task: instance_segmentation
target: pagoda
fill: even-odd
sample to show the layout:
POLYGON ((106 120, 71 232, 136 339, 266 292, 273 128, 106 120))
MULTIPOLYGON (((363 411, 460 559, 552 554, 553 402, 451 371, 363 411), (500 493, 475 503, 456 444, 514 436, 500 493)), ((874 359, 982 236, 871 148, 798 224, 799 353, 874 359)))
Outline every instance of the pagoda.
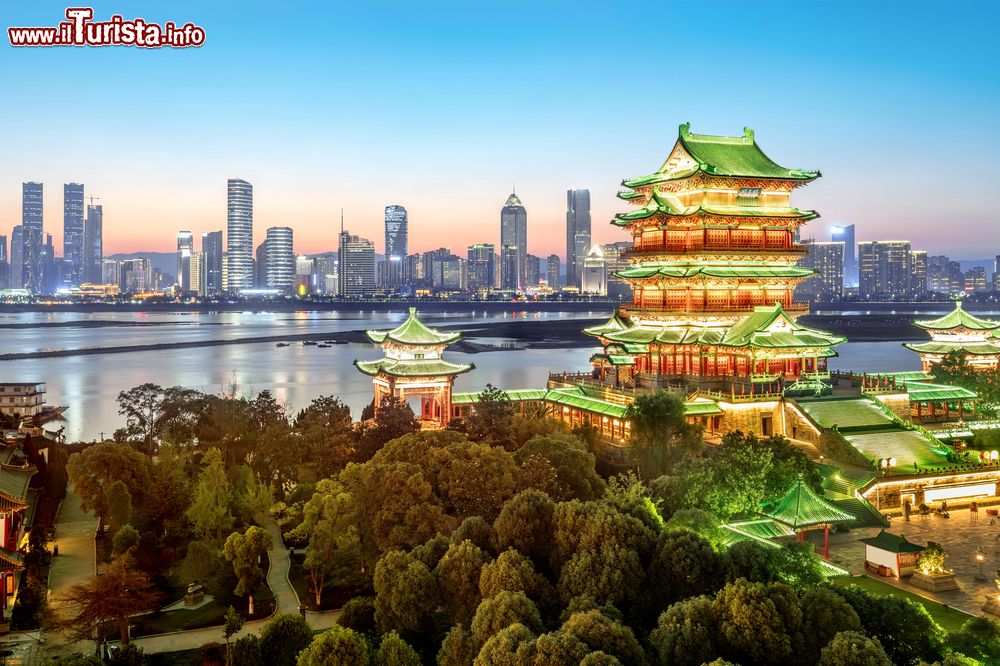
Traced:
POLYGON ((983 319, 969 313, 963 309, 960 300, 956 300, 954 309, 944 316, 931 320, 915 320, 913 324, 929 332, 932 341, 923 343, 904 343, 905 347, 919 354, 922 368, 926 372, 931 370, 931 366, 939 364, 949 352, 958 352, 964 355, 969 365, 978 370, 996 370, 1000 361, 1000 322, 983 319))
POLYGON ((797 265, 807 249, 796 241, 798 229, 819 214, 790 206, 791 192, 821 176, 819 172, 785 168, 775 163, 757 145, 753 131, 746 128, 739 138, 693 134, 685 123, 667 159, 654 174, 622 182, 626 190, 618 195, 635 209, 617 215, 612 223, 629 231, 634 244, 625 254, 631 266, 615 274, 633 287, 633 303, 620 308, 607 323, 584 330, 600 340, 605 354, 594 355, 594 366, 615 365, 617 378, 627 369, 626 385, 652 387, 679 385, 736 394, 781 394, 787 383, 820 381, 827 376, 826 360, 845 338, 797 324, 797 318, 809 308, 793 300, 794 287, 815 272, 797 265))
POLYGON ((355 361, 354 365, 363 373, 372 377, 374 386, 374 407, 377 414, 384 399, 391 396, 403 402, 414 396, 421 396, 420 420, 429 427, 445 427, 451 418, 453 385, 456 376, 474 369, 474 364, 455 364, 442 359, 447 346, 459 340, 464 335, 460 332, 442 332, 428 327, 417 318, 416 308, 410 308, 408 318, 398 327, 390 331, 366 331, 366 336, 382 348, 383 358, 370 361, 355 361))

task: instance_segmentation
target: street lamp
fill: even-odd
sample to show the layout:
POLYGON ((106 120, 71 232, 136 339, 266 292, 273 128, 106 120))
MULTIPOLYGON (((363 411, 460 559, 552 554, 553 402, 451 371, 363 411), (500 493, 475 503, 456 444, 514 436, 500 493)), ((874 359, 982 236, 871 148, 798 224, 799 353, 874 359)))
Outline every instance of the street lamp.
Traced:
POLYGON ((983 564, 985 560, 985 552, 981 546, 978 546, 974 555, 978 568, 978 572, 975 577, 976 580, 985 581, 986 577, 983 573, 983 564))

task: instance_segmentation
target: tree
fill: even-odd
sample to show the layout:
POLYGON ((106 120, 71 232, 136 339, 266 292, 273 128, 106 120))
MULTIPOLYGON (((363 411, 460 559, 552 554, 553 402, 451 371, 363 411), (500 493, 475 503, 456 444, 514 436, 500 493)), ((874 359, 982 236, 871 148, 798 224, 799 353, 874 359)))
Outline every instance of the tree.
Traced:
POLYGON ((480 516, 489 521, 494 520, 507 500, 513 496, 517 488, 517 467, 511 455, 501 448, 464 440, 460 440, 443 447, 429 448, 424 466, 426 476, 431 482, 447 513, 460 519, 472 516, 480 516))
POLYGON ((204 584, 211 580, 217 575, 220 568, 221 556, 220 550, 214 543, 209 541, 196 540, 189 542, 185 556, 180 565, 179 573, 183 581, 196 582, 204 584))
POLYGON ((572 634, 559 630, 539 636, 535 643, 535 651, 534 666, 577 666, 589 651, 588 647, 578 638, 572 634))
POLYGON ((439 594, 436 580, 428 567, 411 554, 398 551, 389 551, 376 564, 374 575, 375 603, 375 616, 378 626, 384 631, 395 629, 422 633, 428 627, 433 613, 438 606, 439 594))
POLYGON ((516 452, 515 459, 522 467, 537 456, 549 463, 556 473, 556 492, 552 497, 556 500, 568 500, 572 499, 589 500, 598 499, 604 495, 604 483, 596 470, 596 458, 588 449, 585 443, 575 436, 562 433, 556 433, 544 436, 537 436, 530 440, 516 452))
POLYGON ((254 613, 254 593, 263 581, 265 574, 260 562, 272 545, 272 538, 269 532, 257 526, 250 526, 244 533, 234 532, 226 540, 223 552, 227 560, 231 562, 238 581, 235 591, 236 596, 248 596, 248 613, 251 617, 254 613))
POLYGON ((958 652, 986 663, 1000 663, 1000 622, 991 618, 983 617, 974 617, 963 624, 959 631, 950 633, 948 641, 949 647, 958 652))
POLYGON ((520 623, 514 623, 504 628, 488 639, 483 645, 472 666, 531 666, 533 661, 535 633, 520 623))
POLYGON ((388 442, 410 433, 417 432, 420 428, 419 422, 408 404, 396 397, 387 395, 383 397, 373 423, 363 430, 361 437, 361 451, 360 456, 362 461, 369 459, 388 442))
POLYGON ((349 581, 359 571, 361 556, 357 524, 356 505, 352 496, 339 481, 325 478, 317 484, 313 497, 303 506, 303 522, 293 531, 293 535, 309 539, 303 566, 309 575, 311 588, 317 608, 321 605, 322 593, 329 578, 334 577, 342 581, 349 581))
POLYGON ((117 625, 121 642, 127 645, 129 641, 128 620, 131 615, 154 609, 160 597, 145 573, 135 568, 133 559, 128 552, 112 560, 105 575, 88 577, 83 583, 72 586, 62 600, 70 610, 54 622, 54 627, 66 630, 77 640, 91 640, 95 631, 103 624, 110 621, 117 625))
POLYGON ((480 516, 470 516, 462 521, 452 534, 452 540, 458 543, 466 540, 470 541, 484 551, 495 554, 494 547, 495 533, 491 524, 480 516))
POLYGON ((712 605, 712 612, 719 624, 719 634, 726 644, 733 657, 739 662, 762 663, 786 663, 792 652, 791 638, 785 631, 784 617, 769 594, 768 586, 761 583, 753 583, 743 580, 737 580, 723 588, 717 595, 712 605))
POLYGON ((232 525, 233 519, 229 510, 231 495, 228 479, 222 459, 222 454, 219 449, 211 448, 205 454, 202 460, 203 468, 199 475, 199 481, 195 488, 193 501, 186 513, 196 532, 207 540, 214 536, 218 545, 222 545, 222 533, 232 525))
POLYGON ((802 613, 803 638, 805 653, 813 660, 818 660, 821 650, 839 633, 849 631, 861 631, 861 621, 852 607, 837 593, 825 586, 809 588, 802 596, 799 603, 802 613))
POLYGON ((611 546, 603 548, 578 550, 562 567, 558 584, 559 596, 565 604, 576 597, 586 596, 601 604, 611 604, 620 608, 638 609, 643 595, 645 573, 639 553, 634 548, 611 546))
POLYGON ((622 663, 617 658, 602 651, 597 651, 589 654, 580 662, 580 666, 622 666, 622 663))
POLYGON ((472 441, 504 448, 509 451, 515 448, 514 424, 513 422, 516 410, 507 393, 491 384, 487 384, 483 391, 478 395, 472 409, 472 415, 465 423, 465 429, 472 441))
POLYGON ((858 631, 845 631, 837 634, 823 650, 817 666, 892 666, 892 663, 883 649, 877 638, 871 638, 858 631))
POLYGON ((478 652, 478 646, 471 633, 461 625, 453 625, 443 640, 437 656, 438 666, 468 666, 475 658, 478 652))
POLYGON ((113 442, 105 442, 90 446, 78 453, 72 455, 67 464, 69 479, 81 501, 81 508, 85 511, 94 511, 99 520, 99 531, 103 531, 109 508, 106 490, 117 481, 123 481, 133 501, 140 496, 149 483, 149 461, 145 456, 126 445, 113 442))
POLYGON ((542 623, 538 609, 532 601, 523 593, 501 591, 497 595, 483 600, 477 609, 471 626, 473 635, 480 644, 485 644, 487 640, 502 630, 514 624, 520 624, 535 632, 542 630, 542 623))
POLYGON ((718 551, 725 548, 726 538, 725 532, 722 528, 719 520, 711 513, 698 509, 683 509, 674 513, 662 528, 666 531, 688 530, 697 534, 705 539, 718 551))
POLYGON ((665 391, 659 391, 654 393, 639 395, 626 412, 624 418, 631 421, 630 452, 645 479, 654 478, 667 472, 686 453, 694 450, 700 442, 700 428, 688 423, 684 413, 684 403, 681 397, 665 391))
POLYGON ((545 494, 539 491, 527 490, 516 495, 505 503, 494 523, 498 550, 503 551, 509 548, 513 548, 530 557, 538 564, 544 562, 551 544, 552 526, 552 519, 556 504, 545 494))
POLYGON ((288 614, 283 614, 275 617, 266 623, 261 631, 259 644, 262 662, 268 666, 295 666, 298 654, 311 644, 313 636, 312 629, 305 620, 298 615, 288 614))
POLYGON ((297 660, 297 666, 368 666, 368 645, 364 637, 349 629, 335 625, 315 638, 314 638, 307 648, 300 653, 297 660))
POLYGON ((420 666, 421 662, 418 653, 394 631, 390 631, 382 637, 376 657, 377 666, 420 666))
POLYGON ((454 624, 469 625, 481 600, 479 588, 480 577, 483 567, 491 559, 480 548, 468 541, 453 543, 438 563, 435 571, 440 587, 441 596, 454 624))
POLYGON ((112 539, 112 553, 115 557, 121 555, 138 545, 140 541, 140 535, 138 531, 130 525, 126 524, 121 527, 115 534, 112 539))
POLYGON ((487 563, 483 566, 479 579, 479 591, 482 598, 494 597, 502 591, 515 592, 522 592, 540 606, 544 606, 551 601, 553 591, 550 582, 537 572, 531 560, 517 550, 510 549, 501 553, 495 561, 487 563))
POLYGON ((699 666, 713 659, 718 653, 716 642, 718 627, 712 611, 712 599, 707 596, 698 596, 674 603, 661 614, 656 627, 649 636, 650 644, 656 652, 660 664, 670 664, 678 666, 699 666))
POLYGON ((113 532, 117 532, 122 526, 130 522, 132 517, 132 498, 127 486, 122 480, 115 480, 107 487, 105 494, 107 505, 107 510, 110 528, 113 532))
POLYGON ((338 624, 362 634, 373 635, 376 629, 374 600, 370 597, 353 597, 341 608, 341 614, 337 620, 338 624))
POLYGON ((165 394, 163 387, 152 383, 145 383, 118 394, 119 414, 126 417, 126 426, 114 434, 118 440, 137 442, 142 451, 151 455, 155 448, 155 439, 158 432, 165 394))
POLYGON ((239 632, 242 628, 245 621, 236 611, 231 605, 227 610, 224 617, 223 633, 226 644, 226 666, 231 663, 230 641, 232 636, 239 632))
POLYGON ((646 662, 644 653, 631 628, 596 609, 573 613, 562 626, 562 631, 572 635, 588 646, 592 652, 603 652, 613 656, 626 666, 643 666, 646 662))
POLYGON ((245 466, 241 468, 235 500, 238 513, 243 523, 250 523, 261 525, 274 503, 274 492, 272 487, 260 480, 250 467, 245 466))
POLYGON ((713 593, 721 585, 723 568, 722 558, 707 540, 691 531, 684 530, 674 531, 663 531, 659 537, 655 553, 650 566, 650 582, 656 598, 671 602, 699 595, 713 593))
POLYGON ((232 645, 231 662, 237 666, 263 666, 258 636, 250 634, 237 639, 232 645))

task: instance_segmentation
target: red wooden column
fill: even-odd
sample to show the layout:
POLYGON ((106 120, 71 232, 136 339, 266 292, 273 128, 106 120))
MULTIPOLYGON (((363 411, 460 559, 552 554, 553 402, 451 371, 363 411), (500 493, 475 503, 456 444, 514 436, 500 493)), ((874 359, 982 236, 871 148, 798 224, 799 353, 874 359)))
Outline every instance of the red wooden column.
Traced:
POLYGON ((828 559, 829 551, 829 525, 827 524, 824 528, 824 559, 828 559))

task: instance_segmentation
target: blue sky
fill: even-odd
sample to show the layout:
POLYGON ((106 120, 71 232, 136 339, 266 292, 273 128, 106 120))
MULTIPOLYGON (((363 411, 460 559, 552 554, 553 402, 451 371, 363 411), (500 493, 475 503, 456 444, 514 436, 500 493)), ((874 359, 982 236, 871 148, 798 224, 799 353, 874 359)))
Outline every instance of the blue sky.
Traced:
MULTIPOLYGON (((410 210, 411 251, 498 240, 499 211, 514 182, 529 214, 529 246, 534 254, 564 253, 565 189, 585 186, 592 190, 595 239, 624 240, 623 234, 605 223, 623 206, 613 197, 622 179, 655 171, 673 144, 679 122, 691 121, 693 132, 737 134, 750 125, 766 152, 785 166, 821 169, 825 177, 796 194, 796 204, 824 215, 805 232, 824 240, 830 223, 857 223, 859 240, 909 238, 919 248, 971 259, 1000 253, 994 192, 1000 146, 997 3, 800 2, 525 3, 394 2, 362 3, 99 2, 93 6, 98 20, 115 13, 155 21, 195 22, 208 32, 205 47, 188 50, 113 48, 14 49, 4 42, 0 49, 5 104, 0 105, 0 234, 19 222, 21 181, 46 182, 46 225, 61 248, 61 184, 80 181, 105 207, 105 245, 111 250, 169 250, 177 230, 212 231, 225 225, 225 179, 236 175, 255 183, 256 236, 268 226, 291 225, 300 251, 333 249, 342 206, 351 231, 382 241, 381 209, 391 202, 410 210)), ((3 25, 56 25, 66 5, 35 1, 3 12, 3 25)))

